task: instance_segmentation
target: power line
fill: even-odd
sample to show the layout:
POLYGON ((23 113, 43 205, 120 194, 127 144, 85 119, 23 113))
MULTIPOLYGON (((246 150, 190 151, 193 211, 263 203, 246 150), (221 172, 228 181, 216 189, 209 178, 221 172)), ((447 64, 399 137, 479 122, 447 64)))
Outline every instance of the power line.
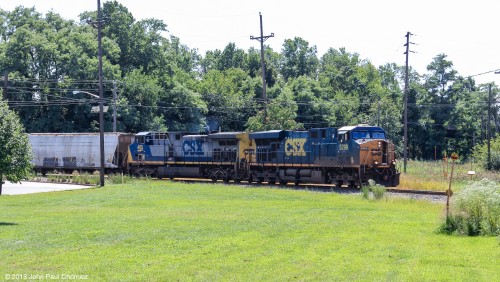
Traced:
POLYGON ((473 75, 465 76, 468 77, 473 77, 482 75, 494 72, 500 71, 500 69, 497 69, 493 70, 485 72, 480 73, 473 75))

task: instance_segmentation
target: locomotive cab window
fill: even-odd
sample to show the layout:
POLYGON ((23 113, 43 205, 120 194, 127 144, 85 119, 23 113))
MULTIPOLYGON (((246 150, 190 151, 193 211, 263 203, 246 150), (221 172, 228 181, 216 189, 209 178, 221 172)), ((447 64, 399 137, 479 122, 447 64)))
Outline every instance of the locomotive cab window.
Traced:
POLYGON ((370 139, 370 132, 368 131, 353 131, 352 133, 352 137, 354 140, 361 139, 370 139))
POLYGON ((346 131, 342 132, 343 131, 339 132, 337 138, 338 136, 338 141, 343 142, 345 142, 349 140, 350 139, 349 136, 349 132, 344 132, 346 131))
POLYGON ((385 139, 385 133, 382 131, 375 131, 373 132, 372 133, 372 138, 375 139, 385 139))
POLYGON ((136 138, 136 142, 140 144, 144 144, 145 140, 144 136, 139 136, 137 137, 136 138))

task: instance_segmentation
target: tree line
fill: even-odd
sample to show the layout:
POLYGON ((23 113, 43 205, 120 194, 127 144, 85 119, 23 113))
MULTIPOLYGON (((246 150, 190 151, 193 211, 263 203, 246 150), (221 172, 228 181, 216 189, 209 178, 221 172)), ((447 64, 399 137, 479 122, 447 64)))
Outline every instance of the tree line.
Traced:
MULTIPOLYGON (((263 101, 260 56, 260 49, 252 48, 244 51, 231 42, 222 50, 216 49, 200 54, 197 49, 181 43, 181 39, 168 33, 167 24, 157 19, 136 20, 126 7, 115 1, 107 1, 102 7, 103 18, 108 19, 102 29, 104 88, 105 103, 112 109, 113 103, 117 105, 117 130, 122 132, 159 131, 199 131, 208 126, 226 131, 281 129, 294 129, 361 124, 379 125, 387 130, 389 138, 395 142, 399 155, 403 150, 403 108, 405 67, 394 63, 375 66, 368 60, 343 48, 337 49, 332 48, 319 55, 315 45, 300 37, 285 40, 279 52, 266 45, 264 50, 268 101, 263 101), (113 99, 114 84, 118 92, 117 99, 113 99)), ((4 77, 3 98, 18 115, 27 132, 98 132, 98 116, 89 109, 98 102, 91 96, 73 91, 98 92, 97 30, 89 23, 96 20, 97 11, 81 12, 79 22, 64 19, 52 11, 44 15, 31 8, 19 6, 12 11, 0 10, 0 75, 4 77)), ((489 89, 484 85, 477 85, 473 78, 459 75, 445 54, 437 54, 428 65, 426 74, 420 74, 410 67, 408 99, 408 152, 410 158, 427 159, 441 158, 443 152, 455 151, 465 158, 472 156, 474 146, 484 144, 490 126, 494 136, 500 125, 496 103, 489 103, 489 89)), ((112 114, 105 114, 105 131, 112 131, 112 114)), ((493 102, 499 88, 494 84, 491 89, 493 102)))

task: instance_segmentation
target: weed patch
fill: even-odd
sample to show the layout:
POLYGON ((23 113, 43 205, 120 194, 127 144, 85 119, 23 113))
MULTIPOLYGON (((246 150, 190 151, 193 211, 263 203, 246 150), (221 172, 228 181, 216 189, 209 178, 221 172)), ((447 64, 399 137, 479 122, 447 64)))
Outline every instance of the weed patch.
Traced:
POLYGON ((369 182, 368 180, 369 184, 368 186, 363 186, 361 189, 361 194, 363 199, 370 199, 370 195, 372 195, 374 200, 379 200, 383 198, 384 198, 386 192, 386 188, 380 184, 376 184, 374 180, 370 179, 369 182))
POLYGON ((441 232, 449 234, 456 233, 462 235, 472 236, 483 235, 500 235, 500 187, 493 181, 485 179, 477 182, 472 182, 468 187, 454 195, 451 209, 451 213, 446 217, 445 221, 441 226, 441 232))

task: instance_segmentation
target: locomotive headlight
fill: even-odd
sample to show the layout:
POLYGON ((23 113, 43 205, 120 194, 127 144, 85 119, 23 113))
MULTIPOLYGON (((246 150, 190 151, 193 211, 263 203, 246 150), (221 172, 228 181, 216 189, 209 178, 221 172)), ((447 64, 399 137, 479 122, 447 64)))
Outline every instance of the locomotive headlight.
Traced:
POLYGON ((374 164, 377 165, 378 165, 378 161, 375 161, 374 164))
POLYGON ((378 142, 378 146, 380 149, 381 145, 381 142, 378 142))

